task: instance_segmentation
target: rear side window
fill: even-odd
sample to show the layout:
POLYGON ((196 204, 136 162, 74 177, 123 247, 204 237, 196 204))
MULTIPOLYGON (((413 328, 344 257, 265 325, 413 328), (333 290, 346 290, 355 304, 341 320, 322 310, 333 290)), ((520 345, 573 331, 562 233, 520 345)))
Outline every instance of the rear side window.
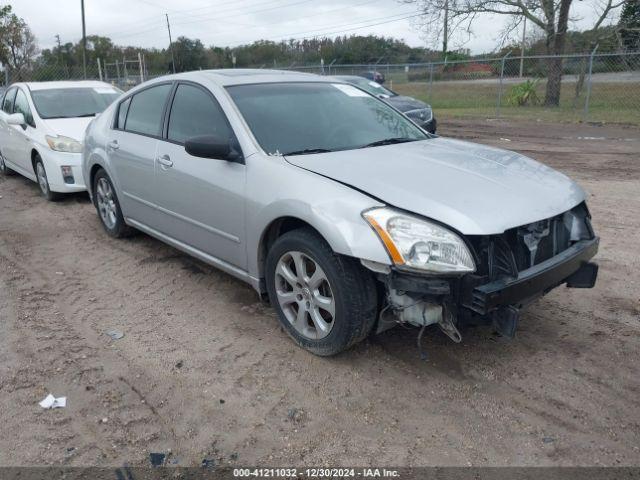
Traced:
POLYGON ((131 103, 131 97, 121 103, 118 110, 118 118, 116 126, 117 129, 124 130, 125 126, 125 122, 130 103, 131 103))
POLYGON ((134 95, 131 100, 126 118, 125 129, 126 131, 148 135, 159 136, 161 132, 162 117, 167 96, 172 87, 169 83, 146 89, 134 95))
POLYGON ((16 88, 11 88, 6 94, 3 100, 2 109, 5 113, 9 114, 13 113, 13 107, 15 95, 17 90, 16 88))
POLYGON ((168 130, 168 139, 175 142, 184 143, 188 138, 203 135, 214 135, 226 139, 231 137, 231 131, 224 113, 216 101, 203 89, 190 85, 182 84, 177 87, 170 114, 168 130))
POLYGON ((26 95, 22 90, 18 89, 15 100, 13 111, 13 113, 23 113, 26 123, 32 126, 34 125, 33 117, 28 102, 26 95))

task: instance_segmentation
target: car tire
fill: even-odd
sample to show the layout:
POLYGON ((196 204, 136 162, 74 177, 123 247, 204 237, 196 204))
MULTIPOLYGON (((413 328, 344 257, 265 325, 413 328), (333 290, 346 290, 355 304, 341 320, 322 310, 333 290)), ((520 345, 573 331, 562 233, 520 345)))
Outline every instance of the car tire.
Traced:
POLYGON ((36 179, 41 193, 47 200, 52 201, 57 201, 61 199, 63 195, 60 193, 51 191, 48 181, 48 179, 44 165, 44 164, 40 156, 37 153, 34 160, 34 170, 36 175, 36 179))
POLYGON ((105 230, 109 235, 115 238, 120 238, 130 236, 133 232, 132 228, 126 225, 113 184, 109 176, 104 169, 100 169, 94 176, 93 185, 93 199, 99 219, 105 230))
POLYGON ((271 305, 275 308, 282 326, 298 345, 317 355, 330 356, 345 350, 367 337, 377 320, 377 292, 375 282, 371 275, 357 260, 335 253, 323 238, 312 228, 302 228, 287 232, 276 240, 268 252, 265 265, 266 285, 271 305))
POLYGON ((15 172, 6 165, 4 157, 0 151, 0 174, 7 176, 13 175, 15 172))

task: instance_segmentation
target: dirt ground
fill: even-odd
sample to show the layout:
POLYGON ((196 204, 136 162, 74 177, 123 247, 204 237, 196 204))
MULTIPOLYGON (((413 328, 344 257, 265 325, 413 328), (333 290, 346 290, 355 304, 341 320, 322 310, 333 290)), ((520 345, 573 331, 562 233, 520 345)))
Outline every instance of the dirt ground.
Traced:
POLYGON ((557 289, 528 308, 514 341, 496 337, 488 327, 463 331, 463 343, 454 344, 436 329, 428 330, 424 343, 429 361, 420 361, 416 345, 416 330, 393 329, 335 358, 318 358, 296 347, 280 328, 272 309, 260 303, 252 288, 145 235, 118 241, 106 236, 86 195, 77 195, 55 204, 40 198, 36 184, 17 176, 0 178, 0 465, 147 465, 150 452, 167 452, 169 464, 200 465, 204 458, 231 465, 310 466, 371 465, 639 465, 640 457, 640 130, 612 127, 459 121, 442 122, 441 134, 517 150, 568 173, 585 187, 601 244, 599 282, 593 290, 557 289), (48 393, 67 397, 67 408, 44 411, 37 404, 48 393), (115 327, 125 336, 114 341, 104 333, 115 327))

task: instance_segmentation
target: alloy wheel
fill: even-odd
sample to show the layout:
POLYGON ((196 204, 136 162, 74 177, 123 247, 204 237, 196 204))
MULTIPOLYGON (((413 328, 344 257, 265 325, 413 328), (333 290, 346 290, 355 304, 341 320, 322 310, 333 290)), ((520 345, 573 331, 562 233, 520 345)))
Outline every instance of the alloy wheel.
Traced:
POLYGON ((5 161, 3 156, 1 152, 0 153, 0 173, 6 174, 7 169, 5 161))
POLYGON ((99 178, 96 188, 96 199, 99 213, 102 220, 106 227, 111 230, 115 227, 117 219, 117 213, 115 199, 112 187, 108 180, 105 178, 99 178))
POLYGON ((330 283, 325 273, 318 263, 309 256, 299 251, 290 251, 281 256, 275 270, 275 285, 276 295, 280 306, 286 318, 299 333, 307 338, 317 340, 326 337, 333 328, 335 316, 335 300, 330 283))
POLYGON ((36 174, 38 183, 43 194, 47 196, 49 192, 49 187, 45 169, 41 161, 36 162, 36 174))

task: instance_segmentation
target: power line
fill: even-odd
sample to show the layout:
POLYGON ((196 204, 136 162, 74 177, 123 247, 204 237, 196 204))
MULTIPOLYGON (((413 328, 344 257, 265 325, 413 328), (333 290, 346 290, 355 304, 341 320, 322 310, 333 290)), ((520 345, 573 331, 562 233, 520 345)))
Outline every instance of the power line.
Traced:
MULTIPOLYGON (((371 27, 395 22, 418 17, 424 15, 421 13, 414 14, 391 19, 388 17, 380 17, 377 19, 371 19, 353 23, 347 24, 328 26, 320 29, 294 33, 284 35, 260 40, 286 40, 284 39, 299 40, 314 38, 321 36, 325 36, 334 35, 371 27), (344 26, 357 25, 361 23, 374 21, 381 18, 386 18, 386 20, 380 22, 329 32, 323 32, 323 30, 344 26), (313 35, 308 35, 306 34, 320 32, 313 35), (307 35, 305 36, 297 37, 294 35, 307 35)), ((230 44, 228 46, 240 45, 249 43, 247 40, 230 44)))
MULTIPOLYGON (((236 13, 231 15, 208 17, 202 17, 195 20, 183 22, 174 22, 174 26, 196 23, 205 21, 222 20, 226 22, 231 18, 259 13, 266 11, 289 7, 304 3, 310 2, 315 0, 299 0, 293 3, 288 3, 274 6, 267 8, 255 10, 244 10, 240 13, 236 13)), ((108 35, 112 38, 122 38, 141 35, 141 34, 157 30, 155 27, 142 30, 136 30, 130 33, 116 34, 108 35)), ((246 7, 236 7, 217 12, 218 14, 237 11, 250 6, 244 6, 246 7)), ((260 5, 273 4, 274 0, 267 0, 267 1, 258 3, 251 5, 253 7, 260 5)), ((277 2, 282 0, 275 0, 277 2)))

